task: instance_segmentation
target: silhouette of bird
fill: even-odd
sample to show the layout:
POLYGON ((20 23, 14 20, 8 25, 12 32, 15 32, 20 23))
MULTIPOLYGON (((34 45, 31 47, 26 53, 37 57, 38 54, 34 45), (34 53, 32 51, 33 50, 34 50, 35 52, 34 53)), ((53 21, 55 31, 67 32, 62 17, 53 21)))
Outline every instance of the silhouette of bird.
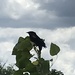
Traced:
POLYGON ((38 45, 40 52, 42 49, 42 47, 46 47, 45 42, 44 44, 44 39, 42 39, 33 31, 28 31, 30 32, 26 32, 29 34, 31 42, 32 41, 37 47, 38 45))

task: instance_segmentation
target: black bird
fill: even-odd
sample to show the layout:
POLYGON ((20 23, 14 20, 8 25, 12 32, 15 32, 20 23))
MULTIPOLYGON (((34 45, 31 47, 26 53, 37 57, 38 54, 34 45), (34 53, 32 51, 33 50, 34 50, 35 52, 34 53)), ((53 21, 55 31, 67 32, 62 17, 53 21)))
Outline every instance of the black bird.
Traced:
POLYGON ((37 47, 38 45, 40 52, 42 49, 42 47, 46 47, 46 46, 43 39, 42 39, 33 31, 28 31, 30 32, 26 32, 29 34, 31 42, 32 41, 37 47))

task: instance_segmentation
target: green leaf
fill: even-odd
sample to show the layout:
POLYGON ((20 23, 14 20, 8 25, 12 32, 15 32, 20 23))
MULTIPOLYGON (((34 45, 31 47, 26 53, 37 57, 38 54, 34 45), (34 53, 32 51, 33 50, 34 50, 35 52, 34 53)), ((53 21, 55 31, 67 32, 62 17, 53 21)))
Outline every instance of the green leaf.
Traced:
POLYGON ((42 59, 40 60, 41 66, 41 72, 43 72, 43 75, 45 75, 49 73, 49 61, 47 60, 42 59))
POLYGON ((26 53, 22 52, 18 52, 20 53, 17 53, 16 58, 16 66, 21 69, 27 67, 25 66, 32 61, 28 60, 30 59, 32 55, 28 52, 26 53))
POLYGON ((29 74, 32 75, 41 75, 36 72, 34 73, 29 74))
POLYGON ((23 74, 22 70, 17 70, 19 71, 15 71, 14 75, 23 75, 23 74))
MULTIPOLYGON (((18 42, 19 43, 20 43, 26 39, 22 37, 19 37, 18 42)), ((27 38, 27 37, 26 36, 26 38, 27 38)))
POLYGON ((31 52, 18 52, 16 56, 16 61, 17 63, 20 59, 24 58, 25 59, 29 59, 33 56, 29 53, 31 52))
POLYGON ((20 37, 18 41, 18 42, 13 49, 12 55, 16 55, 18 53, 16 52, 23 51, 30 51, 31 50, 33 46, 32 45, 29 37, 28 36, 25 38, 20 37))
POLYGON ((27 71, 31 73, 36 73, 37 72, 36 67, 36 66, 31 63, 28 63, 25 68, 25 71, 27 71))
POLYGON ((60 50, 60 48, 55 44, 51 43, 50 50, 50 55, 53 56, 58 54, 60 50))
POLYGON ((32 62, 31 61, 23 57, 16 63, 16 66, 20 69, 22 69, 26 67, 28 63, 32 62))
POLYGON ((33 62, 33 65, 38 65, 39 63, 37 60, 33 62))

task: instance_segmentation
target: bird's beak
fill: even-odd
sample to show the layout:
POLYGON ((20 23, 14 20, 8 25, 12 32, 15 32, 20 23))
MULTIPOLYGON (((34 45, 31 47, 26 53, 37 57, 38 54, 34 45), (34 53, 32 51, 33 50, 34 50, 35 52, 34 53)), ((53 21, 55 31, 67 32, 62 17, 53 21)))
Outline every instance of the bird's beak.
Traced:
POLYGON ((29 32, 25 32, 28 34, 29 34, 29 32))
POLYGON ((30 32, 25 32, 28 33, 30 32))

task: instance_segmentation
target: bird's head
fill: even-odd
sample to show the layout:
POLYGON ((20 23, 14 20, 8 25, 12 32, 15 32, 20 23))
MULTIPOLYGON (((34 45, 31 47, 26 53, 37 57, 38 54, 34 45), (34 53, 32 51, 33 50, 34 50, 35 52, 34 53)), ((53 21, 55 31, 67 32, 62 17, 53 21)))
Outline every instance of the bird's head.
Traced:
POLYGON ((28 31, 30 32, 26 32, 31 36, 31 35, 35 35, 37 34, 33 31, 28 31))

